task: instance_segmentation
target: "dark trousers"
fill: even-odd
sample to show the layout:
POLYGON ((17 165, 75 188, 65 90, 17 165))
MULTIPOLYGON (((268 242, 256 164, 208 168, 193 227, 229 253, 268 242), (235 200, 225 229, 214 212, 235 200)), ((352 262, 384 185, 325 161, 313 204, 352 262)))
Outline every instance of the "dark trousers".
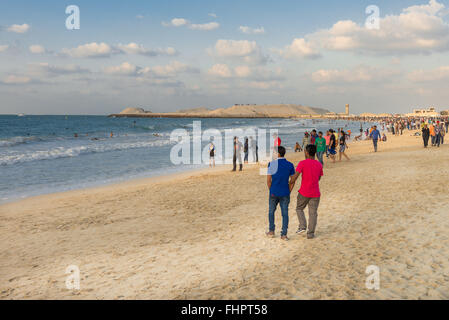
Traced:
POLYGON ((278 197, 270 194, 269 203, 269 217, 268 215, 269 223, 269 231, 274 233, 275 229, 275 212, 278 204, 280 204, 282 216, 282 227, 281 236, 287 236, 289 221, 288 209, 290 202, 290 196, 278 197))
POLYGON ((423 137, 424 147, 427 148, 429 141, 429 136, 427 135, 423 135, 423 137))
POLYGON ((377 139, 373 139, 373 144, 375 152, 377 152, 378 148, 378 140, 377 139))

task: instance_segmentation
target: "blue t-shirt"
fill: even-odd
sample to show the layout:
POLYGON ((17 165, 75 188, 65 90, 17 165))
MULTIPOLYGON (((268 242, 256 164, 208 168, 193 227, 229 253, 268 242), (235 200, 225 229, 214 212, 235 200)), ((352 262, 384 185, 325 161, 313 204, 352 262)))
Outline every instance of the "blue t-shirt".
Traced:
POLYGON ((272 182, 270 190, 270 195, 281 197, 288 196, 290 195, 289 184, 289 178, 295 174, 295 169, 293 164, 285 159, 281 158, 273 161, 269 163, 268 168, 268 175, 272 175, 272 182))
POLYGON ((381 136, 380 132, 376 129, 377 130, 373 130, 371 134, 372 139, 374 140, 378 140, 382 137, 381 136))

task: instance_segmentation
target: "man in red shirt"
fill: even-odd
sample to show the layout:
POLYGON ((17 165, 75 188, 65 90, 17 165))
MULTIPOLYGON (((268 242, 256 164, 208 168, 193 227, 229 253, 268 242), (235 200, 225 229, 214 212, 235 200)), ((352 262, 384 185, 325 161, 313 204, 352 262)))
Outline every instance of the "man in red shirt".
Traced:
POLYGON ((314 239, 317 222, 318 213, 317 213, 320 201, 321 194, 320 193, 319 182, 323 174, 323 167, 319 161, 315 160, 316 150, 317 150, 315 145, 308 145, 305 150, 306 160, 300 162, 297 167, 295 176, 292 177, 290 184, 290 191, 293 190, 296 181, 300 174, 302 174, 302 180, 297 199, 297 212, 299 223, 299 228, 296 234, 304 234, 307 230, 307 239, 314 239), (304 210, 308 205, 309 209, 309 219, 308 232, 307 229, 307 222, 305 217, 304 210))

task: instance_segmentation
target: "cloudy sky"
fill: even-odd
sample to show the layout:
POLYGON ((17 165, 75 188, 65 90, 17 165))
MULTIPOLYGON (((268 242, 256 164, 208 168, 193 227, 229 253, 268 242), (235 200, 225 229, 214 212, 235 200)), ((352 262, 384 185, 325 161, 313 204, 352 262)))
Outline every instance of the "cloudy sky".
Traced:
POLYGON ((369 112, 409 112, 412 108, 434 106, 440 109, 449 109, 449 0, 310 1, 222 0, 113 1, 3 0, 0 5, 0 113, 55 114, 107 114, 121 111, 124 107, 143 107, 156 113, 194 107, 223 107, 238 103, 292 103, 326 108, 340 113, 348 102, 354 113, 369 112), (80 30, 66 30, 66 6, 76 4, 80 10, 80 30), (366 8, 374 3, 380 10, 379 29, 368 28, 366 8))

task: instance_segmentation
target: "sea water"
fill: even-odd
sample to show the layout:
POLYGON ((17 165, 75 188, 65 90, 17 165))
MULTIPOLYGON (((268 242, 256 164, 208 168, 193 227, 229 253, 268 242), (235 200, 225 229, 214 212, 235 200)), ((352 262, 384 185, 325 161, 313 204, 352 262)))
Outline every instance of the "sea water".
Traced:
MULTIPOLYGON (((292 150, 296 142, 301 142, 305 132, 314 129, 324 132, 330 128, 338 128, 351 129, 353 133, 359 132, 360 122, 353 122, 329 120, 277 119, 204 119, 133 118, 109 118, 105 116, 30 116, 0 115, 0 203, 36 195, 96 186, 137 178, 156 176, 183 171, 206 166, 189 164, 175 165, 170 160, 170 151, 177 142, 171 142, 170 135, 174 129, 184 129, 191 135, 193 130, 193 121, 201 121, 202 130, 217 129, 224 134, 226 129, 267 129, 267 142, 271 139, 269 135, 270 130, 278 130, 283 144, 288 150, 292 150)), ((209 142, 203 141, 203 148, 209 142)), ((365 123, 364 128, 370 125, 365 123)))

